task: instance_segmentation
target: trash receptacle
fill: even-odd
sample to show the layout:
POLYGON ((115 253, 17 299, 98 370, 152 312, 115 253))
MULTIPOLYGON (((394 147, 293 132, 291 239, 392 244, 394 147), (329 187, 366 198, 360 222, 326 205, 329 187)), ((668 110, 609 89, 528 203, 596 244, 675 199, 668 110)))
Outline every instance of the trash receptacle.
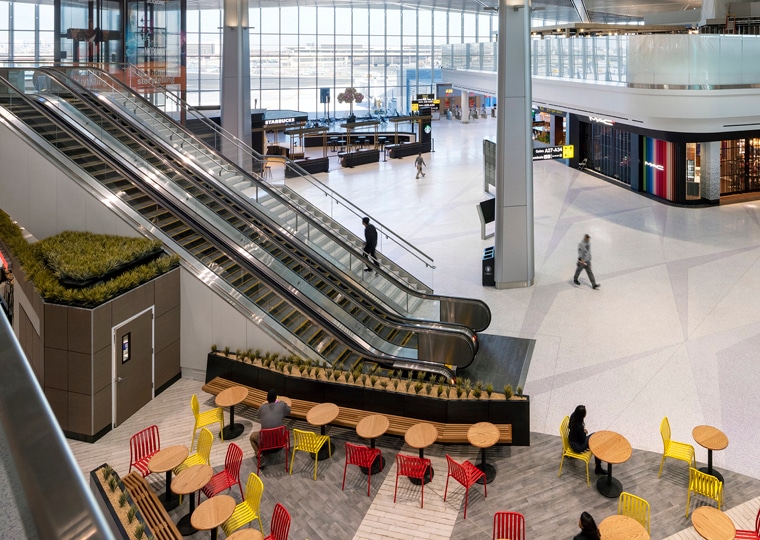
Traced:
POLYGON ((494 247, 485 248, 482 261, 482 286, 495 286, 495 267, 494 269, 495 260, 494 247))

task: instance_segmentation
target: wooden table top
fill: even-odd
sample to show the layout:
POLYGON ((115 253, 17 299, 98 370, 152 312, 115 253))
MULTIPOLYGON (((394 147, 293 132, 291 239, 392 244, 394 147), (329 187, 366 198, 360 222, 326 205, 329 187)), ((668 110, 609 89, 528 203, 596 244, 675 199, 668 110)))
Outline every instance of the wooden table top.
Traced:
POLYGON ((478 448, 489 448, 498 442, 500 435, 499 429, 494 425, 488 422, 481 422, 473 425, 468 429, 467 436, 469 442, 474 446, 478 448))
POLYGON ((389 422, 388 418, 380 414, 365 416, 358 423, 356 427, 356 431, 359 436, 366 439, 373 439, 381 436, 386 432, 389 427, 389 422))
POLYGON ((728 437, 720 430, 711 426, 703 425, 695 427, 692 432, 694 440, 701 446, 710 450, 724 450, 728 445, 728 437))
POLYGON ((307 413, 306 418, 308 423, 315 426, 321 426, 326 425, 335 420, 339 413, 339 407, 332 403, 323 403, 313 406, 307 413))
POLYGON ((431 424, 422 422, 411 426, 406 432, 404 437, 406 444, 413 448, 422 449, 432 445, 438 439, 438 432, 436 427, 431 424))
POLYGON ((723 512, 713 507, 707 506, 702 506, 695 509, 692 514, 692 522, 696 531, 704 538, 710 540, 733 540, 736 535, 736 529, 731 519, 723 512))
POLYGON ((205 500, 196 508, 191 517, 191 525, 198 530, 207 530, 214 529, 226 521, 233 513, 236 506, 235 499, 227 495, 217 495, 209 499, 205 500))
POLYGON ((226 389, 219 393, 215 398, 215 402, 218 407, 228 407, 236 405, 240 403, 246 399, 248 395, 248 389, 241 386, 234 386, 226 389))
POLYGON ((158 473, 166 472, 173 469, 182 463, 188 456, 189 452, 186 446, 178 445, 164 448, 151 457, 148 463, 148 467, 151 472, 158 473))
POLYGON ((650 535, 642 525, 637 521, 629 516, 619 515, 613 515, 606 518, 599 524, 602 540, 650 540, 650 535))
POLYGON ((589 443, 589 448, 594 455, 603 461, 612 464, 618 464, 626 461, 632 456, 632 447, 625 437, 615 432, 609 431, 597 431, 590 436, 589 443))
POLYGON ((213 467, 203 464, 198 464, 184 469, 176 475, 171 484, 171 489, 175 494, 182 495, 186 495, 192 493, 201 489, 209 482, 213 475, 213 467))
POLYGON ((263 540, 263 536, 259 530, 252 528, 242 528, 232 534, 233 535, 228 536, 226 540, 263 540))

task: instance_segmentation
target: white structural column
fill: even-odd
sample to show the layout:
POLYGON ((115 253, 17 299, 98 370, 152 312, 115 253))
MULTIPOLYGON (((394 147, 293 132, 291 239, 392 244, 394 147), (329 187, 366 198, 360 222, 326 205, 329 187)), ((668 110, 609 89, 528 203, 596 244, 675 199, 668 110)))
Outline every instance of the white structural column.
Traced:
MULTIPOLYGON (((248 15, 248 0, 224 0, 224 16, 221 97, 221 117, 222 127, 250 147, 251 141, 250 67, 248 15)), ((251 156, 244 152, 232 142, 225 140, 222 144, 222 153, 246 170, 250 170, 251 156)))
POLYGON ((700 143, 701 164, 700 171, 700 194, 702 198, 715 202, 720 200, 720 161, 721 155, 720 151, 721 141, 715 141, 713 142, 704 142, 700 143))
POLYGON ((530 0, 499 0, 497 127, 495 246, 495 284, 497 288, 512 288, 533 286, 535 273, 534 253, 533 192, 531 118, 531 87, 529 38, 530 30, 530 0))

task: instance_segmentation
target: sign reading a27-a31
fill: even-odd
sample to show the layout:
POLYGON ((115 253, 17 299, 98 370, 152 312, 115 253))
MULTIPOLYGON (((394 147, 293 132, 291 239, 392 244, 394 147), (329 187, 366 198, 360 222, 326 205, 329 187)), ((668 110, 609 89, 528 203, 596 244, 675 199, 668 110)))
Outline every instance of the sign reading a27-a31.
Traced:
POLYGON ((574 145, 566 145, 564 146, 558 146, 537 148, 533 148, 533 161, 541 160, 562 159, 572 159, 574 156, 574 145))

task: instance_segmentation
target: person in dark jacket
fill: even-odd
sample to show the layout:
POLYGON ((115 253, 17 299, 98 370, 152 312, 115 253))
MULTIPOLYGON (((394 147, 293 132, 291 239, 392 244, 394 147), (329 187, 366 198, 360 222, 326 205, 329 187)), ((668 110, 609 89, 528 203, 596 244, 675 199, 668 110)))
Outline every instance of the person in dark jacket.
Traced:
POLYGON ((573 540, 601 540, 601 534, 592 516, 588 513, 584 511, 581 515, 578 524, 582 532, 574 536, 573 540))
MULTIPOLYGON (((377 245, 377 239, 378 239, 376 227, 370 223, 370 218, 364 217, 362 220, 365 230, 364 232, 365 236, 365 244, 363 250, 364 256, 375 264, 378 264, 375 252, 377 245)), ((364 270, 366 272, 373 271, 368 265, 364 270)))
MULTIPOLYGON (((573 451, 579 453, 584 452, 589 449, 588 442, 590 436, 585 428, 585 423, 586 409, 584 405, 578 405, 570 417, 569 422, 569 429, 568 442, 573 451)), ((606 472, 602 467, 600 458, 595 457, 595 461, 596 465, 595 470, 595 474, 605 474, 606 472)))

